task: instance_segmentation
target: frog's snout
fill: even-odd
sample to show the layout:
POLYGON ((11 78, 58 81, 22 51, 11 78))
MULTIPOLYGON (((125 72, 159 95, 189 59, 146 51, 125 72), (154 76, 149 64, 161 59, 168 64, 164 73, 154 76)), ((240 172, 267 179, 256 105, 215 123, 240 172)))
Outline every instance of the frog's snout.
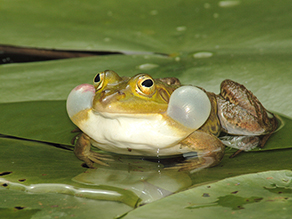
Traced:
POLYGON ((124 98, 126 97, 125 93, 119 90, 114 91, 114 92, 110 90, 106 90, 102 91, 100 95, 99 102, 103 107, 105 107, 111 103, 114 102, 119 101, 124 98))
POLYGON ((93 99, 95 94, 95 89, 93 85, 87 84, 81 84, 73 89, 68 96, 66 106, 69 117, 71 118, 76 114, 81 111, 87 109, 92 108, 93 99))

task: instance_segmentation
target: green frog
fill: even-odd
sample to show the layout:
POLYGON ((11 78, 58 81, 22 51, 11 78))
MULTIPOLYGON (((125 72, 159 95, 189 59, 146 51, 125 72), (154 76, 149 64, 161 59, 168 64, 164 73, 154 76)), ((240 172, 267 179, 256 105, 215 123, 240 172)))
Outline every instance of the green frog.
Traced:
POLYGON ((92 145, 102 150, 117 154, 133 155, 147 157, 156 157, 163 158, 178 155, 183 156, 184 160, 173 167, 179 170, 194 171, 207 167, 215 166, 220 162, 224 154, 225 145, 234 145, 241 150, 257 146, 263 146, 266 140, 277 127, 277 121, 274 115, 265 109, 255 96, 242 85, 231 80, 224 80, 221 84, 221 90, 219 95, 206 91, 202 88, 195 86, 183 86, 177 78, 162 78, 154 79, 150 75, 142 73, 131 77, 120 77, 115 71, 107 70, 97 74, 93 80, 93 84, 82 84, 74 88, 69 95, 67 101, 67 111, 72 122, 78 126, 82 133, 78 138, 75 145, 74 153, 80 160, 84 161, 89 168, 94 168, 94 163, 106 165, 109 158, 105 155, 91 150, 92 145), (218 139, 221 132, 231 137, 218 139))

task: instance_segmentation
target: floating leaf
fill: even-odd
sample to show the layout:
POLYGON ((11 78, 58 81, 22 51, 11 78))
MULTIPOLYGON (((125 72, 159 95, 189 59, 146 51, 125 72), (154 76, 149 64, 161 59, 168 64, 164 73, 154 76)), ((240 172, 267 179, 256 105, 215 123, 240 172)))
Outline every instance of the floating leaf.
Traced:
POLYGON ((227 51, 230 55, 236 50, 242 54, 250 55, 251 52, 261 53, 280 52, 291 52, 291 38, 289 32, 292 16, 290 12, 291 2, 288 1, 284 3, 274 0, 267 1, 261 0, 229 1, 223 1, 211 0, 207 2, 202 0, 196 1, 179 0, 163 1, 148 0, 144 2, 127 0, 121 1, 112 0, 102 1, 91 0, 85 1, 75 0, 74 2, 53 0, 48 2, 35 0, 26 1, 12 0, 1 0, 0 17, 1 26, 0 41, 3 44, 48 48, 109 51, 145 51, 165 53, 172 53, 184 51, 227 51))
POLYGON ((37 142, 16 140, 12 139, 5 139, 1 138, 0 141, 1 156, 0 163, 0 188, 3 189, 15 191, 20 191, 30 193, 38 193, 42 194, 51 193, 57 193, 62 196, 64 194, 88 198, 96 200, 106 200, 123 202, 132 207, 135 206, 139 199, 134 193, 114 186, 99 185, 91 187, 90 186, 74 182, 71 179, 84 171, 79 160, 75 156, 72 151, 61 149, 37 142))
POLYGON ((236 177, 229 178, 213 183, 202 185, 170 196, 132 211, 122 218, 128 219, 133 218, 151 218, 159 215, 159 218, 191 218, 195 217, 204 218, 212 218, 215 214, 217 218, 229 218, 233 217, 240 218, 247 218, 251 216, 258 218, 258 217, 273 218, 276 216, 280 218, 285 218, 290 217, 292 211, 290 207, 292 198, 291 192, 284 193, 282 192, 272 192, 266 187, 275 187, 284 188, 288 191, 292 191, 292 172, 287 170, 281 171, 271 171, 252 174, 248 174, 236 177))

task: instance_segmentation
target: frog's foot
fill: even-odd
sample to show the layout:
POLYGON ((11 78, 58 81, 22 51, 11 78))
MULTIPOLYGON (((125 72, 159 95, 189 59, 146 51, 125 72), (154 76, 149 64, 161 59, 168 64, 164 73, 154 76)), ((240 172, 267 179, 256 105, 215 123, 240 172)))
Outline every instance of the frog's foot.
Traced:
POLYGON ((167 169, 169 169, 181 171, 187 171, 191 173, 193 173, 212 166, 214 166, 219 163, 211 157, 205 157, 202 159, 197 156, 188 157, 190 156, 188 155, 187 154, 188 158, 186 160, 181 163, 176 164, 175 166, 166 168, 167 169))
MULTIPOLYGON (((223 129, 226 133, 237 135, 257 136, 264 135, 268 135, 276 130, 277 126, 277 121, 275 116, 264 108, 257 98, 248 90, 242 85, 233 81, 229 80, 224 80, 221 84, 221 90, 220 94, 217 98, 218 110, 218 116, 220 120, 221 125, 223 129)), ((260 143, 261 147, 264 145, 260 143)))
POLYGON ((199 130, 194 132, 180 143, 182 148, 186 147, 192 151, 183 155, 186 160, 182 162, 171 168, 172 169, 177 169, 180 171, 186 171, 195 172, 205 168, 214 166, 220 163, 220 162, 223 157, 225 148, 222 142, 218 138, 211 134, 207 132, 199 131, 199 130))
POLYGON ((78 139, 75 145, 74 152, 77 158, 85 162, 86 165, 90 168, 94 168, 93 164, 96 163, 102 165, 107 166, 109 165, 104 162, 109 161, 111 161, 112 160, 110 155, 106 155, 95 152, 90 150, 91 146, 90 139, 86 134, 82 133, 78 138, 78 139))
POLYGON ((261 141, 259 136, 223 136, 219 138, 222 142, 225 145, 232 148, 238 149, 235 153, 230 156, 231 159, 243 151, 249 151, 259 146, 261 141))

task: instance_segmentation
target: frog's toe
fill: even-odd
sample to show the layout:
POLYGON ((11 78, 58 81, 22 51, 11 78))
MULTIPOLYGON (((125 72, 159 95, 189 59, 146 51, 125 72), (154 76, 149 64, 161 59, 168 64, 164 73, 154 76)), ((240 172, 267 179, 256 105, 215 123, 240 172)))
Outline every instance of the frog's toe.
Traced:
POLYGON ((260 144, 260 140, 259 136, 223 136, 219 138, 223 144, 229 147, 241 150, 242 151, 249 151, 255 148, 260 144))
POLYGON ((110 155, 106 155, 91 151, 89 155, 88 154, 88 158, 91 162, 92 163, 91 165, 92 167, 94 162, 95 163, 105 166, 109 166, 106 162, 110 161, 114 161, 113 160, 110 155))
POLYGON ((78 158, 83 161, 84 161, 86 165, 90 168, 95 169, 94 165, 95 163, 101 165, 106 166, 110 166, 105 162, 112 161, 113 161, 113 157, 112 159, 110 155, 108 155, 100 154, 96 152, 90 151, 90 153, 85 156, 80 156, 79 154, 78 158))
POLYGON ((179 163, 172 167, 168 167, 167 169, 170 169, 180 171, 187 171, 191 173, 193 173, 209 167, 214 166, 214 159, 211 157, 205 157, 202 159, 201 159, 197 157, 193 157, 186 160, 181 163, 179 163))
POLYGON ((78 138, 76 143, 75 145, 74 152, 77 158, 85 162, 86 165, 90 168, 94 168, 94 163, 100 164, 101 165, 108 166, 108 164, 104 162, 108 161, 113 160, 110 155, 105 154, 101 154, 90 150, 91 146, 90 139, 86 134, 82 133, 78 138))

